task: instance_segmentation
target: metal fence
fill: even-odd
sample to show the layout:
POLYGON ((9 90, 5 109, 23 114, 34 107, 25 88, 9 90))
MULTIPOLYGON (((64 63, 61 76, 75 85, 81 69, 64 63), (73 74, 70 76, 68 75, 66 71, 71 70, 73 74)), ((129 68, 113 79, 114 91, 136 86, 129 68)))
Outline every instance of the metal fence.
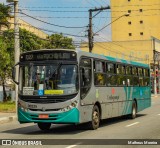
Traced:
MULTIPOLYGON (((11 101, 15 101, 15 91, 6 91, 7 95, 7 97, 10 96, 11 97, 11 101)), ((0 102, 4 101, 3 100, 3 91, 0 91, 0 102)))

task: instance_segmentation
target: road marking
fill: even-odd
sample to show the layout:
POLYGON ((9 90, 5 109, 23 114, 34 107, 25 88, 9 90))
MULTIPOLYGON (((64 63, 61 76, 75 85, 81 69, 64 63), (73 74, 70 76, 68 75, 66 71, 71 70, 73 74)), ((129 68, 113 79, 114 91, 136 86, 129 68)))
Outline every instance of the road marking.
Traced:
POLYGON ((136 122, 131 124, 130 124, 125 127, 129 127, 137 124, 140 122, 136 122))
POLYGON ((76 143, 78 144, 68 146, 65 148, 72 148, 77 146, 82 143, 76 143))
POLYGON ((67 148, 72 148, 78 146, 76 145, 71 145, 69 146, 65 147, 67 148))

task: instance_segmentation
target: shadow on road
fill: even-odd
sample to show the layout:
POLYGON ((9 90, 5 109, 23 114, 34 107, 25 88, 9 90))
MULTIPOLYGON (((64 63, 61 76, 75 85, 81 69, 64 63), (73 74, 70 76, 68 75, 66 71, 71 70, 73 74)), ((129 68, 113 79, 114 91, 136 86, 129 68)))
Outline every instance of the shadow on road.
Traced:
POLYGON ((63 135, 67 134, 65 135, 72 134, 76 134, 81 132, 85 132, 86 131, 83 127, 82 129, 83 124, 79 125, 54 125, 54 124, 52 125, 50 130, 48 131, 41 131, 36 124, 34 125, 33 125, 25 127, 17 128, 10 130, 3 131, 2 133, 14 134, 18 134, 33 135, 42 135, 40 134, 44 135, 44 134, 48 135, 51 134, 49 135, 55 134, 59 135, 63 134, 63 135))
MULTIPOLYGON (((88 128, 86 123, 82 124, 76 125, 54 125, 54 123, 49 131, 41 131, 38 127, 37 125, 32 125, 25 127, 18 128, 10 130, 3 131, 2 133, 17 134, 35 135, 51 135, 53 134, 58 135, 62 135, 77 134, 83 132, 84 132, 89 129, 88 128)), ((124 116, 120 117, 114 118, 102 120, 100 125, 101 129, 103 127, 108 127, 106 126, 111 125, 127 121, 128 120, 132 120, 130 119, 126 116, 124 116)), ((142 117, 147 115, 145 114, 137 114, 137 118, 141 118, 142 117)))
MULTIPOLYGON (((119 123, 124 122, 128 120, 133 120, 131 119, 126 115, 126 116, 117 117, 113 118, 105 119, 101 121, 101 126, 99 127, 104 127, 108 125, 111 125, 119 123)), ((137 114, 137 117, 135 118, 138 118, 146 116, 146 114, 137 114)))

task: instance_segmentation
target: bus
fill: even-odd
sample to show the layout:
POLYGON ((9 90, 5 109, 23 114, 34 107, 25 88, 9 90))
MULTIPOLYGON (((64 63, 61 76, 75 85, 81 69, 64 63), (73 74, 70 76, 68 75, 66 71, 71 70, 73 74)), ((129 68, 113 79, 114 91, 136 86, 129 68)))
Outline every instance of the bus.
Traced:
POLYGON ((31 122, 36 123, 41 130, 49 130, 52 124, 75 124, 86 123, 85 125, 90 129, 94 130, 98 128, 101 120, 126 115, 132 119, 136 118, 137 113, 151 106, 150 70, 148 65, 132 61, 128 61, 107 56, 95 54, 83 51, 79 49, 75 50, 59 49, 43 49, 22 53, 20 56, 19 62, 13 68, 13 74, 17 65, 19 66, 18 71, 19 78, 18 82, 14 80, 15 83, 18 84, 18 100, 17 104, 18 120, 21 123, 29 123, 31 122))

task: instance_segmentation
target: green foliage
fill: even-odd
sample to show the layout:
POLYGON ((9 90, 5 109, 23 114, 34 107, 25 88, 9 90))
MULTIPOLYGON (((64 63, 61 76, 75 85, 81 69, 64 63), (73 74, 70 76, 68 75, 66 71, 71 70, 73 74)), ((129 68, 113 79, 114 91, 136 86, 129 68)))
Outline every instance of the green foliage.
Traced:
POLYGON ((51 48, 55 49, 56 48, 61 49, 59 48, 66 49, 75 49, 74 45, 72 43, 72 38, 64 37, 63 34, 52 34, 49 38, 50 41, 48 47, 51 48))
POLYGON ((1 49, 0 56, 0 71, 1 85, 3 85, 3 100, 4 102, 7 101, 7 97, 5 89, 5 80, 11 76, 11 72, 10 61, 10 56, 8 52, 7 51, 7 46, 5 42, 4 43, 2 38, 0 38, 0 51, 1 49))
POLYGON ((7 101, 8 102, 3 103, 5 102, 0 102, 0 112, 16 112, 16 106, 15 102, 7 101))
POLYGON ((8 73, 7 76, 5 72, 7 72, 7 74, 10 69, 9 65, 10 63, 10 56, 8 52, 7 51, 7 45, 2 41, 4 40, 0 39, 0 51, 1 49, 0 56, 0 75, 1 79, 4 79, 8 76, 10 75, 8 73))
POLYGON ((20 48, 22 52, 27 51, 35 50, 45 48, 45 42, 47 42, 43 40, 39 38, 39 37, 32 33, 24 29, 20 29, 20 48))
MULTIPOLYGON (((40 38, 34 34, 24 29, 20 29, 20 48, 21 52, 36 50, 41 49, 75 49, 74 45, 72 43, 72 38, 65 37, 61 34, 54 34, 49 37, 47 38, 49 39, 42 39, 40 38)), ((14 48, 14 31, 12 30, 8 30, 3 33, 3 37, 4 41, 8 44, 8 47, 9 49, 14 48)))
POLYGON ((6 26, 8 29, 10 25, 9 24, 8 19, 10 16, 11 11, 11 7, 9 6, 5 6, 5 5, 0 3, 0 29, 2 26, 6 26))

